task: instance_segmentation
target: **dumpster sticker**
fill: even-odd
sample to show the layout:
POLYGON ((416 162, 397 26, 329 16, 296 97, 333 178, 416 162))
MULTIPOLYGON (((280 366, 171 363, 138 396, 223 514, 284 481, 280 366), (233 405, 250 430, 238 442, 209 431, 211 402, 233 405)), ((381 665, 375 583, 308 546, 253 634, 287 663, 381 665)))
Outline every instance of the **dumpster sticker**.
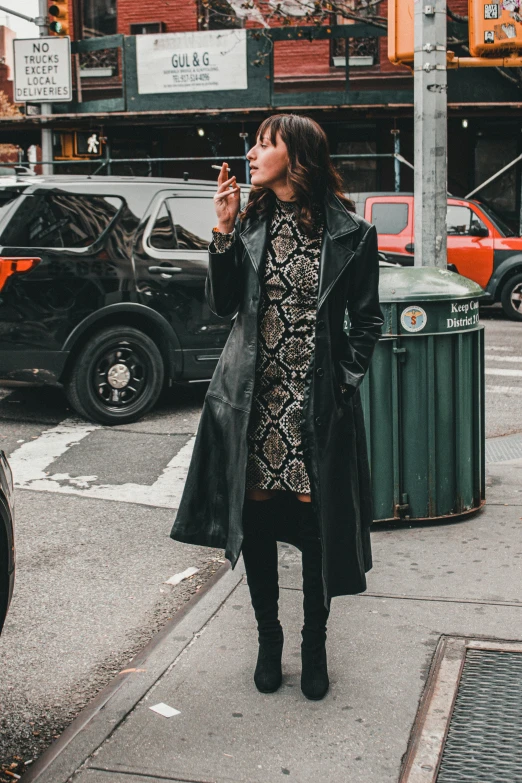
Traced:
POLYGON ((409 332, 417 332, 422 330, 426 326, 427 320, 427 315, 424 309, 418 306, 409 306, 401 313, 401 323, 404 329, 409 332))

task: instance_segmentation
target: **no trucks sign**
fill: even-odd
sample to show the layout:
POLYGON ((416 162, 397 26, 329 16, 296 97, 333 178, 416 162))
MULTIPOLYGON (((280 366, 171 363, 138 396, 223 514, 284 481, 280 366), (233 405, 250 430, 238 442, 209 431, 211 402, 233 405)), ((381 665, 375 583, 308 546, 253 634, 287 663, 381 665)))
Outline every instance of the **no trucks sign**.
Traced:
POLYGON ((38 103, 53 102, 57 103, 72 101, 70 38, 66 37, 42 37, 34 39, 17 39, 13 40, 14 50, 14 102, 27 102, 38 103))

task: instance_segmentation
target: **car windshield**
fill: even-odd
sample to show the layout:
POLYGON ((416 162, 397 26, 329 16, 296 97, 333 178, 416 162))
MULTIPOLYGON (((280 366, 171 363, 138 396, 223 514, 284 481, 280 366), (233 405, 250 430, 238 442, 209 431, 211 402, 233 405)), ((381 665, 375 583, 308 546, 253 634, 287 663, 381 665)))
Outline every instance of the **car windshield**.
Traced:
POLYGON ((486 214, 494 224, 499 231, 503 236, 516 236, 515 232, 492 210, 483 203, 480 203, 480 207, 486 214))

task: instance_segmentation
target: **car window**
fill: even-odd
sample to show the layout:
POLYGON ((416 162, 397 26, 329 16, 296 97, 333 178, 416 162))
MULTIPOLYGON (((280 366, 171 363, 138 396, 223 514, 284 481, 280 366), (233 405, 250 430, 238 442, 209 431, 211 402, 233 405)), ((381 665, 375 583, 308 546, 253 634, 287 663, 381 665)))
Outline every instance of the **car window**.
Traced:
POLYGON ((495 212, 485 205, 486 204, 481 203, 480 207, 494 224, 499 232, 501 234, 507 237, 514 236, 518 236, 495 212))
POLYGON ((216 217, 213 199, 209 197, 177 198, 169 199, 169 204, 174 220, 178 250, 206 250, 212 238, 212 229, 216 224, 216 217))
POLYGON ((371 221, 376 227, 378 234, 399 234, 408 226, 408 203, 372 203, 371 221))
POLYGON ((454 205, 448 205, 447 212, 447 231, 448 235, 454 235, 459 236, 469 235, 471 228, 487 228, 474 211, 467 207, 454 205))
POLYGON ((111 223, 124 202, 114 197, 95 196, 70 193, 44 193, 27 196, 23 199, 3 231, 0 241, 4 246, 23 247, 69 248, 81 248, 90 246, 98 239, 111 223))
POLYGON ((173 225, 171 221, 170 214, 164 201, 161 206, 151 232, 149 242, 152 247, 162 250, 176 249, 176 237, 173 225))

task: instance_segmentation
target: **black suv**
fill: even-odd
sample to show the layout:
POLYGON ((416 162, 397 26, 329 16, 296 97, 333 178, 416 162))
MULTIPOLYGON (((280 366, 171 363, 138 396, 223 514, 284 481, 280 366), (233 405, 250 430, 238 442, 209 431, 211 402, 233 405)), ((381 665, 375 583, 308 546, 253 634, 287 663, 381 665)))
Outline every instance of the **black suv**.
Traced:
POLYGON ((3 188, 0 181, 0 380, 64 386, 70 403, 81 416, 104 424, 122 424, 136 420, 155 404, 165 382, 210 380, 230 330, 230 320, 214 317, 206 303, 204 289, 207 267, 207 249, 215 219, 213 200, 215 182, 189 181, 132 177, 52 176, 11 179, 3 188))

